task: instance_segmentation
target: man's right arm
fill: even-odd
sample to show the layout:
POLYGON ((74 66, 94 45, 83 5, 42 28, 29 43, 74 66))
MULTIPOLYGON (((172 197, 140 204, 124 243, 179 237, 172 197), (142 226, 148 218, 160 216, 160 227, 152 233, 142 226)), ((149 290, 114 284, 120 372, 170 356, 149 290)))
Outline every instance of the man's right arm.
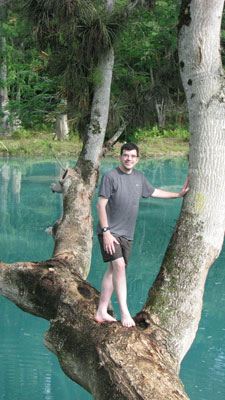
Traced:
MULTIPOLYGON (((97 209, 99 221, 101 228, 108 227, 108 220, 106 210, 106 206, 108 202, 108 199, 103 197, 104 196, 99 196, 98 199, 97 205, 97 209)), ((107 232, 103 232, 104 250, 109 254, 114 254, 115 252, 115 248, 114 243, 115 243, 119 244, 117 240, 115 238, 110 232, 110 230, 105 231, 107 232)))

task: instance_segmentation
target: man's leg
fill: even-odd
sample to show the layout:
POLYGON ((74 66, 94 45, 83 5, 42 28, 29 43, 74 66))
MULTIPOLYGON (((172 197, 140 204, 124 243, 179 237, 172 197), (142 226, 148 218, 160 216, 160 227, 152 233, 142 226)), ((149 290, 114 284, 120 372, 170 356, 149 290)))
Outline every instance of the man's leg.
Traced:
POLYGON ((126 327, 130 327, 135 326, 135 323, 130 314, 127 305, 127 294, 126 271, 126 266, 125 261, 123 257, 117 259, 112 261, 112 269, 113 267, 112 276, 112 281, 115 292, 119 303, 121 318, 122 325, 126 327))
POLYGON ((101 292, 99 304, 95 317, 96 322, 114 322, 117 320, 111 316, 108 312, 108 307, 113 291, 113 277, 112 279, 113 271, 112 262, 110 262, 107 270, 103 278, 101 292))

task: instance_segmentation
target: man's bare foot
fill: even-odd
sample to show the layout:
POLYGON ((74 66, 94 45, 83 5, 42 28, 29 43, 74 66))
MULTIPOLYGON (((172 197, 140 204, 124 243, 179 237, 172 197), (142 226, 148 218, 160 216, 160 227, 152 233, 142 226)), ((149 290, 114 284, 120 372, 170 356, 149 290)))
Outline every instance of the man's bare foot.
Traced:
POLYGON ((109 314, 107 313, 108 312, 104 313, 97 311, 97 312, 94 318, 96 322, 102 323, 105 322, 111 323, 112 322, 116 322, 117 320, 109 314))
POLYGON ((121 322, 124 327, 129 327, 127 328, 131 327, 136 326, 135 322, 134 321, 130 315, 131 314, 126 314, 122 316, 121 317, 121 322))

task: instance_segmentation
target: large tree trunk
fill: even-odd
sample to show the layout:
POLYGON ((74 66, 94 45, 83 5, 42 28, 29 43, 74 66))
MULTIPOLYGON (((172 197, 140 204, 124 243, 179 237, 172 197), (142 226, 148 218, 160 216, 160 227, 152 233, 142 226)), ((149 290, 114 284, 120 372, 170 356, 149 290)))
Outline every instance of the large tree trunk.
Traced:
POLYGON ((225 220, 225 210, 224 206, 225 192, 225 172, 224 168, 225 158, 224 75, 221 63, 220 46, 220 25, 224 0, 193 1, 183 1, 181 11, 179 27, 179 56, 182 79, 186 94, 189 111, 191 142, 190 142, 189 174, 191 190, 185 198, 181 214, 168 248, 159 274, 150 292, 144 309, 160 318, 161 324, 172 333, 173 340, 169 343, 171 351, 180 362, 190 347, 195 337, 201 315, 203 294, 206 277, 210 266, 219 255, 224 240, 225 220))
POLYGON ((150 400, 169 400, 188 399, 178 375, 181 360, 193 341, 200 318, 204 285, 208 269, 219 253, 222 245, 225 222, 224 200, 225 196, 224 177, 224 128, 222 116, 222 102, 223 76, 219 51, 219 28, 224 0, 183 0, 180 22, 180 62, 190 113, 191 144, 189 173, 191 190, 185 199, 181 215, 167 251, 162 267, 143 310, 136 316, 136 328, 126 329, 118 322, 111 324, 97 324, 93 319, 99 298, 99 293, 84 280, 89 270, 92 238, 91 202, 98 176, 107 116, 113 60, 112 49, 102 60, 99 67, 103 72, 101 85, 96 88, 89 130, 81 155, 76 166, 66 171, 60 182, 60 187, 63 194, 63 216, 53 227, 55 246, 52 259, 42 263, 17 263, 10 265, 0 262, 0 293, 10 299, 25 311, 49 320, 50 328, 45 337, 45 345, 57 355, 62 368, 67 375, 86 389, 98 400, 150 400))

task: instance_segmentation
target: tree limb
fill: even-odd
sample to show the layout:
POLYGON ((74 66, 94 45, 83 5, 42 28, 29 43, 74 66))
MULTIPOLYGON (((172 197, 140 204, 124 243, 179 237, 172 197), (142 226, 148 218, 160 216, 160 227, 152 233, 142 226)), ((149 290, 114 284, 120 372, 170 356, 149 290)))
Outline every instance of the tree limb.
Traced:
POLYGON ((168 332, 162 329, 148 317, 140 315, 136 318, 137 326, 133 329, 126 329, 118 322, 111 324, 98 324, 93 319, 99 299, 99 292, 80 277, 76 270, 70 263, 53 260, 48 260, 43 263, 23 263, 7 264, 0 262, 0 293, 11 300, 23 310, 50 321, 50 328, 45 335, 44 343, 50 350, 56 354, 63 370, 69 377, 90 392, 96 400, 150 400, 165 400, 165 392, 167 400, 187 400, 182 384, 178 377, 174 360, 167 350, 167 342, 168 332))

